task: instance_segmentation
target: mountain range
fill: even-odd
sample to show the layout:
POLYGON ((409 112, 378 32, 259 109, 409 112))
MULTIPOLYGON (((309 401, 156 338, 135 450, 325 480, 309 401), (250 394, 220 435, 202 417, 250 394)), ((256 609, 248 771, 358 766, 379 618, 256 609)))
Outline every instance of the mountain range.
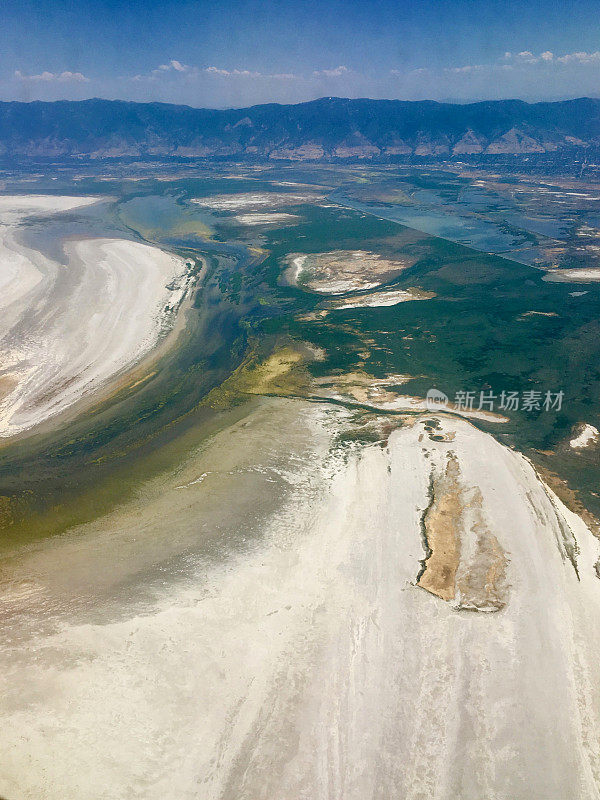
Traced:
POLYGON ((108 158, 153 156, 311 160, 385 159, 412 155, 421 156, 456 157, 471 155, 526 154, 553 152, 568 148, 586 148, 600 145, 600 99, 585 98, 555 102, 528 103, 518 100, 489 101, 466 104, 389 100, 326 98, 294 105, 265 104, 242 109, 217 110, 159 103, 139 103, 98 99, 48 102, 0 102, 0 155, 9 158, 108 158))

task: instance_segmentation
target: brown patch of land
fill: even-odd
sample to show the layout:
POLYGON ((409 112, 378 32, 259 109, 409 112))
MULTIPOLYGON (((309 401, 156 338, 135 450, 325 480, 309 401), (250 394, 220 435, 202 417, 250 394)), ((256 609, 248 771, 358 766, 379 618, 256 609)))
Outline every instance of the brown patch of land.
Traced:
POLYGON ((341 294, 352 291, 373 289, 397 277, 406 269, 414 264, 417 259, 408 256, 397 259, 384 258, 381 254, 362 250, 355 251, 337 250, 329 252, 316 254, 292 253, 283 261, 286 265, 285 278, 291 285, 298 285, 316 292, 326 294, 341 294))
POLYGON ((417 582, 419 586, 447 601, 455 599, 455 578, 460 556, 460 524, 461 510, 459 500, 459 486, 458 481, 459 469, 456 457, 451 457, 448 461, 444 474, 433 480, 431 503, 423 519, 429 554, 425 562, 425 568, 417 582))
MULTIPOLYGON (((577 492, 568 485, 567 481, 550 469, 540 464, 536 458, 535 470, 541 482, 548 486, 552 491, 569 510, 581 517, 585 524, 596 536, 600 538, 600 522, 583 504, 577 492)), ((535 451, 541 454, 542 451, 535 451)))
POLYGON ((206 405, 216 408, 226 407, 239 401, 244 395, 289 396, 306 396, 308 383, 310 379, 304 367, 305 362, 317 358, 316 354, 305 347, 299 345, 280 347, 263 361, 255 354, 251 354, 237 370, 219 386, 212 390, 203 401, 206 405))
POLYGON ((336 375, 325 376, 314 380, 314 386, 319 395, 334 397, 345 397, 358 403, 371 405, 395 401, 399 394, 391 388, 405 383, 412 378, 406 375, 388 375, 387 377, 378 379, 364 372, 357 371, 336 375))
POLYGON ((483 517, 481 490, 476 487, 469 489, 463 485, 458 461, 455 455, 449 454, 444 473, 433 478, 431 486, 431 502, 423 517, 424 534, 427 555, 417 582, 420 587, 461 609, 485 611, 495 611, 503 608, 506 602, 506 556, 496 537, 489 529, 483 517))

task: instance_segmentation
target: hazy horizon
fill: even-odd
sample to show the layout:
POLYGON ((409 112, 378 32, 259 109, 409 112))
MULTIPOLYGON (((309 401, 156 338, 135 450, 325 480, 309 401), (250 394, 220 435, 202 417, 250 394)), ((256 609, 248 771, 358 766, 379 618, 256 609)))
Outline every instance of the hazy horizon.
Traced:
POLYGON ((416 100, 408 100, 401 98, 359 96, 361 97, 327 96, 321 96, 309 99, 292 102, 276 101, 267 101, 263 103, 255 103, 244 105, 199 105, 199 104, 158 100, 134 100, 125 98, 94 96, 75 98, 59 98, 52 100, 35 99, 25 100, 7 100, 0 98, 0 103, 8 103, 12 102, 30 104, 44 102, 50 103, 69 102, 88 102, 95 101, 135 103, 145 105, 156 104, 186 107, 199 110, 213 110, 217 111, 236 110, 264 105, 300 105, 317 102, 321 100, 351 100, 403 102, 412 103, 435 103, 441 105, 475 105, 480 103, 497 102, 521 102, 531 105, 538 103, 555 103, 589 99, 594 100, 600 100, 600 95, 587 94, 545 99, 530 99, 518 97, 496 98, 483 97, 470 100, 462 100, 450 98, 439 99, 427 98, 416 100))
POLYGON ((491 0, 426 0, 418 5, 380 0, 369 4, 326 0, 322 3, 287 4, 274 0, 226 0, 218 6, 193 0, 144 3, 84 0, 76 5, 68 0, 32 2, 8 0, 0 12, 0 99, 20 101, 99 98, 151 102, 164 102, 211 108, 244 107, 268 102, 299 103, 325 96, 360 97, 464 103, 488 99, 522 99, 528 102, 549 101, 597 94, 600 83, 600 50, 591 20, 598 7, 592 2, 555 4, 546 0, 536 0, 525 7, 510 2, 500 7, 491 0))

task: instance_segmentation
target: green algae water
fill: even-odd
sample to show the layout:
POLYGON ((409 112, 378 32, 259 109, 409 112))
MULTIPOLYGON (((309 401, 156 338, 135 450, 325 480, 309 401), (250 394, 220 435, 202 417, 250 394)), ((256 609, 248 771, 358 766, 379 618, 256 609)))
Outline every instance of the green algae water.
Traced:
MULTIPOLYGON (((306 366, 313 378, 362 371, 376 378, 399 374, 411 377, 401 391, 422 398, 433 385, 452 397, 461 392, 565 392, 561 407, 507 410, 508 423, 500 424, 479 420, 475 423, 530 456, 537 465, 558 476, 590 512, 600 516, 598 449, 575 451, 567 445, 574 428, 583 423, 600 425, 599 287, 545 282, 542 271, 484 250, 528 244, 542 247, 546 241, 531 242, 531 230, 517 229, 513 213, 510 231, 461 225, 460 244, 450 229, 455 218, 434 216, 435 226, 419 224, 419 231, 404 223, 423 218, 424 211, 408 207, 382 218, 382 205, 354 201, 351 209, 343 202, 358 186, 387 198, 391 189, 406 191, 406 180, 387 175, 384 195, 379 176, 340 167, 324 170, 271 168, 230 177, 214 166, 198 177, 170 175, 134 181, 127 176, 65 176, 51 183, 52 192, 109 195, 113 199, 83 222, 64 222, 42 245, 50 252, 59 248, 60 238, 78 233, 119 235, 160 246, 184 257, 200 278, 184 311, 185 323, 171 347, 132 385, 120 388, 74 418, 1 444, 0 451, 0 522, 5 542, 55 533, 108 512, 144 482, 180 459, 190 435, 196 441, 220 426, 225 411, 206 400, 254 352, 264 358, 284 341, 308 343, 324 355, 306 366), (321 318, 322 296, 281 284, 283 261, 291 253, 326 253, 336 250, 368 250, 389 258, 408 258, 414 264, 392 283, 396 289, 422 289, 435 295, 432 299, 386 307, 365 307, 332 311, 321 318), (294 216, 294 224, 241 225, 232 213, 194 205, 194 198, 267 192, 290 193, 290 204, 280 201, 276 211, 294 216), (287 181, 322 192, 323 200, 297 203, 298 188, 287 181)), ((436 180, 411 174, 418 189, 454 203, 469 181, 441 174, 436 180)), ((48 192, 47 177, 20 186, 15 175, 13 191, 48 192)), ((244 402, 243 392, 228 404, 244 402)), ((433 199, 420 193, 418 203, 433 199)))

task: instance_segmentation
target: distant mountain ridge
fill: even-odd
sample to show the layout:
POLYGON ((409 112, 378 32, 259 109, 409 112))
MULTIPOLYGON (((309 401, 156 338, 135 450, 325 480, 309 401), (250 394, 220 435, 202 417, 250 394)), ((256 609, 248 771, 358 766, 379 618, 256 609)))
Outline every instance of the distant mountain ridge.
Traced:
POLYGON ((450 156, 542 153, 600 145, 600 100, 587 98, 555 102, 528 103, 517 100, 487 101, 462 105, 422 101, 326 98, 294 105, 264 104, 243 109, 213 110, 166 104, 103 100, 40 102, 0 102, 0 157, 70 157, 108 158, 148 156, 268 158, 273 160, 376 159, 403 156, 450 156))

